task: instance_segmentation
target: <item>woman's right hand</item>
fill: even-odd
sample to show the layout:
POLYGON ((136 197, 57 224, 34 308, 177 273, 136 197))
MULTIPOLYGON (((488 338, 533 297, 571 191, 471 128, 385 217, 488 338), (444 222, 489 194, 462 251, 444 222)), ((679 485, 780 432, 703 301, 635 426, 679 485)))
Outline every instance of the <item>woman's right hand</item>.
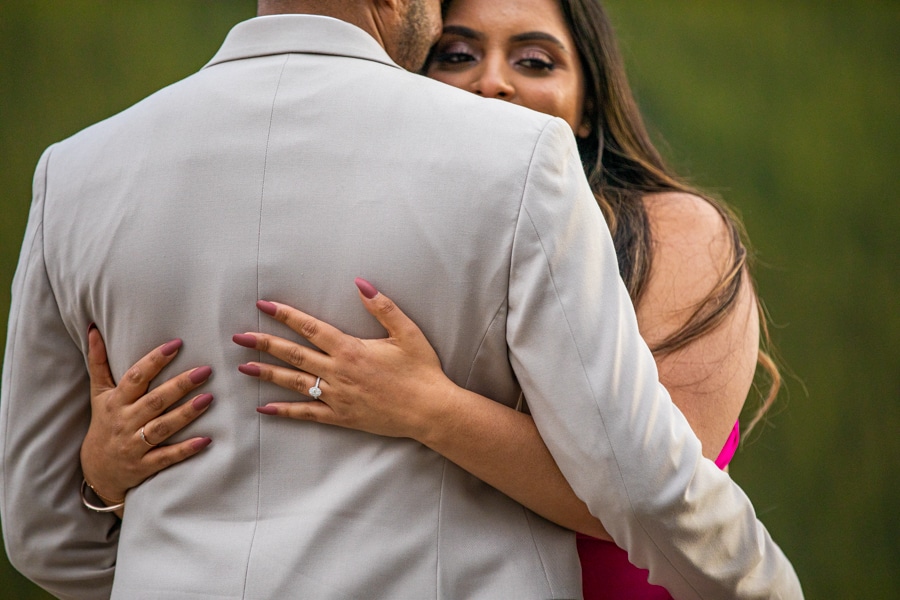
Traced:
POLYGON ((166 411, 188 393, 203 384, 212 373, 209 367, 199 367, 182 373, 149 390, 150 382, 176 355, 182 344, 180 339, 173 340, 156 348, 142 358, 125 373, 118 385, 113 380, 103 339, 96 327, 91 326, 88 333, 89 345, 88 365, 91 383, 91 423, 81 448, 81 463, 84 477, 98 495, 109 504, 122 502, 127 491, 164 469, 196 454, 212 442, 209 437, 196 437, 170 445, 160 445, 206 411, 213 398, 211 394, 201 394, 173 410, 166 411))

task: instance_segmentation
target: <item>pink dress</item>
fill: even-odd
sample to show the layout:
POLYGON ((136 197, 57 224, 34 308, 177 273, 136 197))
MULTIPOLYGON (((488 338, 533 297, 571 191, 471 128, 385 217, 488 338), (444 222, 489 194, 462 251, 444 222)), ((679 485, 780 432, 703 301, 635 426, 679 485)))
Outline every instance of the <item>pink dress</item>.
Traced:
MULTIPOLYGON (((577 547, 582 569, 584 600, 672 600, 665 588, 650 584, 647 579, 648 571, 634 566, 628 560, 627 553, 613 543, 577 533, 577 547)), ((720 469, 724 469, 733 457, 739 442, 739 424, 736 423, 726 443, 715 462, 720 469)))

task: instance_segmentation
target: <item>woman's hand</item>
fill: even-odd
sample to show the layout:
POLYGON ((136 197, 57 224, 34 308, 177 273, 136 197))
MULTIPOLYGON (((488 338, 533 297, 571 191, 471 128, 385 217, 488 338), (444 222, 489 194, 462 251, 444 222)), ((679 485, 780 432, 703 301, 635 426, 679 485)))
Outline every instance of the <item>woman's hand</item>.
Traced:
POLYGON ((363 340, 345 334, 335 328, 289 306, 260 300, 258 309, 280 321, 314 344, 320 351, 275 336, 258 333, 236 334, 234 343, 270 354, 295 368, 250 362, 237 368, 243 373, 269 381, 309 397, 311 387, 319 385, 321 397, 307 402, 274 402, 255 409, 264 414, 331 424, 388 436, 413 438, 540 515, 564 527, 606 539, 610 536, 573 491, 555 463, 530 416, 457 386, 441 370, 440 360, 420 329, 394 303, 363 279, 355 280, 364 306, 388 331, 387 339, 363 340))
POLYGON ((437 355, 419 328, 389 299, 364 280, 356 279, 364 307, 386 328, 388 338, 363 340, 351 336, 290 306, 264 301, 256 303, 259 309, 288 326, 319 349, 313 349, 276 336, 259 333, 236 334, 232 339, 239 345, 265 352, 289 364, 292 368, 254 362, 239 366, 240 371, 308 396, 317 383, 322 395, 317 399, 303 402, 271 403, 257 409, 260 413, 340 426, 392 437, 408 437, 424 442, 444 401, 459 389, 443 372, 437 355))
POLYGON ((349 336, 331 326, 287 305, 258 301, 259 309, 285 324, 321 350, 312 349, 276 336, 257 333, 236 334, 233 339, 237 344, 271 354, 294 368, 258 363, 241 364, 239 371, 311 397, 310 389, 318 384, 322 396, 312 401, 271 403, 256 409, 265 414, 336 425, 388 436, 413 438, 540 515, 563 526, 609 540, 602 525, 572 491, 543 442, 530 416, 455 385, 441 370, 440 360, 420 329, 395 304, 366 281, 357 279, 361 300, 389 333, 386 339, 364 340, 349 336))
POLYGON ((181 373, 148 392, 150 382, 176 355, 182 344, 179 338, 156 348, 141 359, 127 371, 118 385, 113 381, 103 338, 93 325, 88 332, 89 344, 88 364, 91 381, 91 423, 81 449, 81 463, 85 479, 109 505, 123 500, 126 492, 156 473, 197 453, 212 442, 209 437, 197 437, 168 446, 157 446, 193 421, 207 409, 213 398, 210 394, 201 394, 170 412, 165 411, 192 390, 204 383, 212 373, 210 367, 201 367, 181 373))

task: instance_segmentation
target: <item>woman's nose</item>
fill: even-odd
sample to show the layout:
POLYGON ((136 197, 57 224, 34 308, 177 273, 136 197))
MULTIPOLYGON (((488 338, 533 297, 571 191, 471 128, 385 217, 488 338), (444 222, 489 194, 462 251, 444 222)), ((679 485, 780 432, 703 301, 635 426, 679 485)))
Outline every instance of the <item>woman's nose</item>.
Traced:
POLYGON ((506 65, 499 61, 483 61, 481 71, 474 82, 472 90, 475 94, 490 98, 495 98, 509 100, 515 95, 515 89, 510 80, 507 73, 506 65))

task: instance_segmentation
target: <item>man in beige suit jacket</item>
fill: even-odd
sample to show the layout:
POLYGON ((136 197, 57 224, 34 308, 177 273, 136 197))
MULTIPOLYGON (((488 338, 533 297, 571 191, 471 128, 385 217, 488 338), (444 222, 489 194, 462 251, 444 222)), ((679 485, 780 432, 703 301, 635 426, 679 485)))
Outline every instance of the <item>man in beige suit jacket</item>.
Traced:
POLYGON ((438 0, 350 0, 343 2, 260 2, 262 12, 322 13, 264 16, 236 25, 213 60, 200 72, 46 150, 37 167, 32 208, 14 286, 0 408, 1 507, 7 553, 19 570, 61 598, 271 599, 296 598, 475 599, 580 597, 580 575, 573 534, 545 521, 418 443, 303 422, 263 419, 253 409, 270 401, 295 399, 282 389, 239 375, 236 366, 258 357, 230 342, 231 333, 253 330, 292 335, 254 307, 260 298, 293 304, 360 337, 378 337, 380 328, 358 303, 353 277, 369 277, 421 325, 454 382, 513 406, 522 387, 543 437, 573 488, 631 557, 680 598, 798 598, 802 595, 794 572, 738 487, 701 454, 699 442, 659 384, 652 357, 638 335, 633 309, 619 279, 611 239, 585 181, 571 131, 563 121, 459 91, 413 74, 439 21, 438 0), (85 363, 88 324, 94 321, 104 333, 116 378, 149 347, 178 336, 185 345, 165 375, 205 363, 215 372, 205 389, 219 398, 197 427, 217 441, 210 451, 161 473, 129 493, 123 522, 81 506, 78 450, 89 421, 89 385, 85 363))

